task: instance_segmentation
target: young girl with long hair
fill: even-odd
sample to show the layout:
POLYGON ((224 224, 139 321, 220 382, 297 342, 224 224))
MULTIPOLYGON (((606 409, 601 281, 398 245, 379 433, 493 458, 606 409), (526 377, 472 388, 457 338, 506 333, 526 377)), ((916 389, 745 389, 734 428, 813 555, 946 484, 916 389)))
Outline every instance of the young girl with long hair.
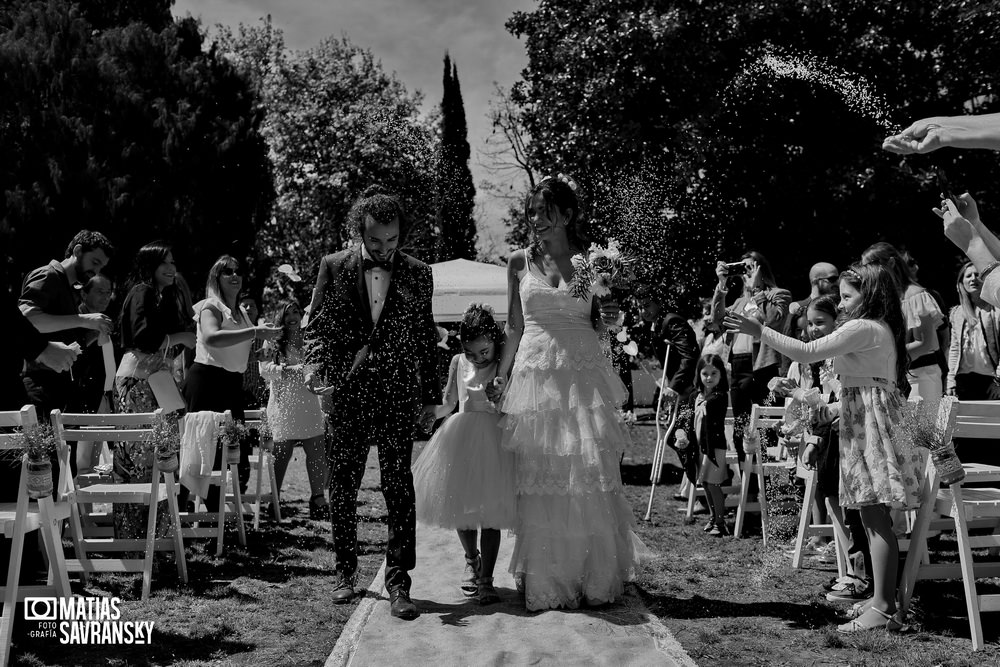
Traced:
POLYGON ((287 300, 280 303, 272 320, 273 325, 281 328, 281 335, 269 346, 273 352, 268 359, 259 363, 261 377, 270 383, 270 393, 266 413, 274 438, 274 468, 277 485, 280 489, 295 446, 301 446, 306 456, 306 465, 311 491, 309 504, 310 518, 314 520, 329 520, 329 508, 325 493, 329 475, 324 437, 325 433, 324 417, 319 396, 309 391, 304 384, 304 357, 301 307, 294 301, 287 300))
POLYGON ((725 495, 721 487, 727 480, 725 421, 729 400, 728 395, 729 387, 725 363, 719 355, 709 354, 701 357, 698 362, 695 375, 695 394, 691 399, 687 410, 683 411, 680 426, 675 433, 675 443, 679 450, 693 445, 701 454, 699 479, 705 488, 712 517, 704 529, 711 535, 719 537, 731 535, 725 521, 725 495))
POLYGON ((487 398, 485 389, 496 376, 497 362, 502 346, 503 331, 495 321, 492 308, 473 302, 464 313, 459 332, 464 351, 452 358, 443 401, 437 412, 438 417, 448 416, 458 404, 459 412, 446 420, 432 438, 413 467, 417 517, 422 522, 456 530, 465 553, 466 568, 460 587, 469 596, 475 595, 482 606, 500 601, 493 583, 493 574, 500 546, 500 530, 514 527, 515 509, 513 457, 500 446, 499 415, 494 404, 487 398))
POLYGON ((810 363, 832 357, 841 385, 839 450, 840 458, 840 503, 844 508, 859 508, 871 551, 874 594, 869 607, 857 618, 837 629, 845 633, 874 628, 897 630, 903 625, 896 616, 898 545, 890 516, 890 509, 914 509, 919 505, 920 458, 910 439, 898 425, 902 419, 903 400, 898 388, 906 382, 905 326, 895 279, 887 269, 877 264, 852 267, 840 276, 841 308, 848 319, 830 335, 808 342, 799 341, 762 326, 760 322, 737 313, 726 314, 726 328, 756 337, 799 363, 810 363))

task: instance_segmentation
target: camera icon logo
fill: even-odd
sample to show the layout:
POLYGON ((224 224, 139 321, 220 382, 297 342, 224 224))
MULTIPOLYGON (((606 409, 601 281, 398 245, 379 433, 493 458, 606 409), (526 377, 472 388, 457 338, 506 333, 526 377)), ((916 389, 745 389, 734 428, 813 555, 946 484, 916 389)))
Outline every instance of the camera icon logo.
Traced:
POLYGON ((51 597, 24 597, 24 620, 29 621, 53 621, 58 620, 58 607, 57 598, 51 597))

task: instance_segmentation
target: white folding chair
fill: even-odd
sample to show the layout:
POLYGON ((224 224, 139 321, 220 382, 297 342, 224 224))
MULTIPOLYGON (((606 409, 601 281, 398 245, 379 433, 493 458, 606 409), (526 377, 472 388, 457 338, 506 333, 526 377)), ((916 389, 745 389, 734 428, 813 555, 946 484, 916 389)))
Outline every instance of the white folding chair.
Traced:
MULTIPOLYGON (((181 532, 184 539, 199 538, 216 538, 216 556, 221 556, 224 545, 224 531, 230 503, 237 523, 238 539, 241 546, 246 546, 246 535, 244 517, 244 503, 239 486, 238 464, 228 462, 224 451, 221 457, 222 465, 221 469, 213 470, 209 476, 208 485, 220 487, 220 501, 218 511, 211 511, 206 506, 202 507, 205 499, 194 495, 195 512, 180 512, 181 532), (233 490, 227 494, 226 489, 231 484, 233 490)), ((216 413, 220 429, 224 429, 233 419, 231 411, 216 413)), ((193 417, 189 414, 182 419, 188 419, 193 417)))
MULTIPOLYGON (((42 596, 72 597, 61 540, 61 522, 69 516, 69 505, 64 502, 55 503, 50 495, 36 500, 30 498, 27 490, 28 458, 24 454, 19 462, 20 476, 16 503, 0 503, 0 524, 5 538, 10 540, 10 554, 6 580, 2 590, 3 610, 0 622, 0 664, 6 666, 9 659, 13 627, 17 606, 25 597, 42 596), (26 535, 39 530, 42 537, 48 564, 48 579, 45 585, 21 586, 20 581, 23 547, 26 535)), ((17 411, 0 411, 0 428, 28 430, 38 425, 35 407, 28 405, 17 411)), ((21 448, 16 432, 0 433, 0 451, 8 452, 21 448)), ((69 477, 68 467, 60 470, 60 476, 69 477)))
MULTIPOLYGON (((173 552, 180 580, 187 584, 186 558, 181 533, 177 497, 178 487, 173 474, 159 470, 158 457, 154 455, 150 482, 130 483, 102 483, 80 488, 71 477, 63 490, 70 506, 70 526, 76 558, 67 560, 67 571, 81 573, 86 582, 88 573, 103 572, 142 572, 142 601, 148 598, 151 586, 153 557, 156 550, 173 552), (98 504, 143 504, 148 506, 145 538, 139 539, 90 534, 84 529, 84 509, 98 504), (156 537, 158 503, 166 500, 172 522, 171 535, 160 538, 156 537), (91 558, 91 553, 117 553, 142 552, 143 558, 91 558)), ((60 463, 69 471, 70 441, 117 442, 149 441, 153 432, 153 424, 161 413, 75 414, 53 410, 51 417, 52 426, 60 442, 60 463)))
MULTIPOLYGON (((966 488, 970 484, 1000 484, 1000 467, 973 463, 962 464, 966 478, 941 489, 939 473, 928 456, 923 492, 902 574, 900 590, 900 608, 904 614, 908 610, 916 581, 923 579, 962 579, 973 647, 977 651, 985 646, 980 612, 1000 611, 1000 594, 979 595, 976 579, 1000 577, 1000 561, 978 562, 973 560, 972 549, 989 549, 992 554, 1000 545, 1000 488, 966 488), (959 563, 926 563, 928 530, 954 530, 958 541, 959 563), (985 529, 989 534, 970 536, 969 529, 985 529)), ((938 429, 946 442, 955 437, 1000 440, 1000 401, 959 402, 953 397, 945 397, 939 406, 938 429)))
POLYGON ((767 546, 769 527, 769 511, 766 491, 765 478, 788 473, 788 464, 781 460, 784 448, 779 447, 767 448, 764 444, 764 439, 758 432, 762 429, 775 427, 784 419, 785 407, 763 406, 753 403, 744 436, 744 443, 750 438, 756 437, 759 444, 747 453, 742 465, 740 490, 734 536, 741 537, 747 513, 759 513, 761 518, 763 542, 767 546), (751 502, 749 498, 750 476, 756 476, 759 484, 758 501, 751 502))
MULTIPOLYGON (((271 503, 274 521, 280 523, 282 519, 279 506, 280 494, 275 474, 273 452, 266 450, 263 441, 259 441, 257 447, 257 452, 249 457, 252 475, 256 482, 253 493, 248 493, 243 496, 243 503, 249 503, 254 519, 253 528, 258 531, 264 502, 271 503), (269 492, 264 492, 263 483, 266 478, 269 486, 269 492)), ((247 410, 245 413, 246 425, 250 428, 260 425, 262 410, 247 410)))

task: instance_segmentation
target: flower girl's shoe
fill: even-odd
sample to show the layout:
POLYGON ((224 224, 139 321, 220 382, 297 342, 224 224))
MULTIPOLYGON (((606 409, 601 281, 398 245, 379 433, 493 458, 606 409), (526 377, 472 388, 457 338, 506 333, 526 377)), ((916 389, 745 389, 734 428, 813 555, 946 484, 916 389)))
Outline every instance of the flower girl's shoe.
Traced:
POLYGON ((493 577, 483 577, 478 579, 478 599, 480 605, 487 605, 496 603, 502 601, 493 584, 493 577))
POLYGON ((477 582, 481 568, 481 557, 478 551, 474 558, 465 557, 466 564, 461 582, 460 587, 465 595, 472 596, 476 595, 478 588, 477 582))

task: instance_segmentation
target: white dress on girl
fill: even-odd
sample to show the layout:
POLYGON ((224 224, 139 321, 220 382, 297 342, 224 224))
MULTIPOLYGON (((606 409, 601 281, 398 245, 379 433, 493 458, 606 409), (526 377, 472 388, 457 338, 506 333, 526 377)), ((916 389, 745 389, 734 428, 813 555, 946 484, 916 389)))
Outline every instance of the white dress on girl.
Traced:
POLYGON ((626 398, 626 390, 602 350, 591 320, 591 301, 576 298, 563 288, 554 288, 528 270, 520 281, 519 291, 524 318, 524 328, 501 407, 504 447, 515 454, 517 503, 516 541, 510 567, 519 588, 523 588, 527 609, 576 608, 582 603, 597 604, 615 601, 624 594, 624 583, 634 578, 638 551, 645 549, 635 534, 632 508, 624 496, 619 467, 621 454, 630 437, 617 408, 626 398))
POLYGON ((515 514, 513 456, 500 447, 499 415, 485 394, 485 386, 496 376, 496 362, 479 370, 462 355, 458 355, 456 374, 459 399, 459 412, 447 418, 431 439, 413 466, 417 519, 424 523, 458 530, 483 528, 508 529, 513 527, 515 514))

